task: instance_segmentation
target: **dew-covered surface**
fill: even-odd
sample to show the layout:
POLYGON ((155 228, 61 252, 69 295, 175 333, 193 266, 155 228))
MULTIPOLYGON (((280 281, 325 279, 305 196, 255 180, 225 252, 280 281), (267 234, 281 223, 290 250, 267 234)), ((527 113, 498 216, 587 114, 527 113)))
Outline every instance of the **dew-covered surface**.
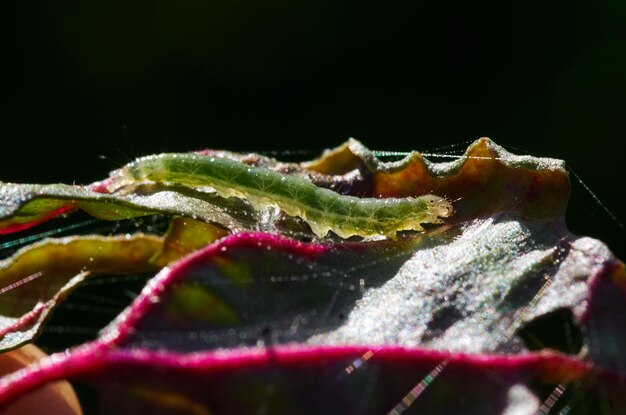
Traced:
MULTIPOLYGON (((243 199, 218 197, 208 189, 147 182, 125 194, 106 194, 107 181, 71 191, 94 193, 85 199, 62 196, 46 189, 54 205, 31 206, 22 186, 4 187, 4 198, 17 191, 14 201, 2 210, 5 231, 48 218, 60 208, 79 208, 109 221, 157 212, 197 218, 218 225, 205 228, 180 226, 166 235, 150 237, 170 250, 151 257, 155 277, 141 276, 129 307, 107 324, 98 337, 84 337, 85 344, 56 345, 50 359, 0 380, 0 403, 6 405, 16 399, 28 399, 28 391, 52 380, 67 378, 76 382, 88 413, 357 413, 473 413, 477 414, 626 413, 626 309, 626 275, 623 265, 601 241, 570 234, 563 221, 570 186, 562 161, 512 155, 485 138, 471 145, 461 159, 448 163, 432 163, 415 152, 394 163, 383 163, 354 139, 309 163, 281 163, 265 157, 213 151, 203 152, 298 176, 348 195, 367 197, 416 197, 430 193, 451 201, 455 213, 441 225, 431 224, 423 233, 407 232, 392 238, 341 239, 332 233, 321 239, 303 221, 285 215, 269 203, 257 211, 243 199), (132 198, 143 198, 142 207, 127 214, 132 198), (175 197, 164 204, 157 196, 170 191, 175 197), (86 209, 78 200, 96 203, 86 209)), ((27 275, 6 277, 5 294, 14 291, 10 284, 35 287, 24 298, 31 303, 42 277, 27 279, 38 272, 22 264, 27 275)), ((107 280, 93 276, 67 298, 98 298, 97 291, 87 292, 88 284, 107 280)), ((3 263, 9 270, 26 251, 62 243, 51 240, 11 254, 3 263)), ((49 326, 71 328, 71 320, 57 321, 53 314, 49 326)), ((56 306, 61 316, 64 298, 57 297, 45 312, 56 306)), ((146 269, 132 268, 125 273, 131 278, 146 269)), ((5 330, 19 331, 20 325, 4 324, 5 330)), ((97 237, 81 236, 80 241, 101 241, 97 237)), ((40 272, 55 261, 40 262, 40 272)), ((43 323, 42 341, 50 336, 43 323)), ((76 278, 68 271, 63 278, 76 278)))

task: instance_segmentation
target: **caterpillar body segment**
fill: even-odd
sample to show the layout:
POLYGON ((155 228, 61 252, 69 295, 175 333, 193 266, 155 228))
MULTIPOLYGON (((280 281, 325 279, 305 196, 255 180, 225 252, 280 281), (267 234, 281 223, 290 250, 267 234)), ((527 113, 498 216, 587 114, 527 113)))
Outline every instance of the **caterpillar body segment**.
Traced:
POLYGON ((212 187, 221 197, 236 197, 245 199, 258 209, 270 205, 277 206, 289 215, 300 217, 307 222, 316 235, 323 237, 331 230, 339 236, 345 238, 355 235, 366 237, 380 235, 395 237, 397 231, 408 230, 421 231, 423 223, 441 223, 441 218, 449 217, 453 211, 451 204, 444 198, 433 195, 425 195, 417 197, 376 199, 341 195, 331 190, 319 187, 304 178, 284 174, 265 168, 251 166, 231 159, 193 154, 162 154, 138 159, 113 173, 109 190, 114 191, 123 187, 144 182, 152 182, 182 185, 190 187, 212 187))

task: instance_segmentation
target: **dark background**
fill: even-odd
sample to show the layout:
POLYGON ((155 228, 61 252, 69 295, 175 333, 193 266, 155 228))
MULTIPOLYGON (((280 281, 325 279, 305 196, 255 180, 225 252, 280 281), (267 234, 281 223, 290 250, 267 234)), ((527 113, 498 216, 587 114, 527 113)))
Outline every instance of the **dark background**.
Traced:
MULTIPOLYGON (((394 1, 254 0, 204 1, 197 0, 83 1, 17 2, 4 12, 4 34, 2 92, 7 109, 2 111, 0 180, 19 182, 90 182, 105 177, 108 171, 142 154, 213 147, 237 150, 316 150, 302 156, 312 158, 318 150, 337 145, 353 135, 372 149, 427 150, 486 136, 527 153, 564 159, 621 221, 625 221, 623 143, 626 124, 626 3, 619 1, 524 1, 489 4, 467 1, 394 1)), ((602 238, 624 259, 626 236, 573 178, 573 195, 567 222, 573 231, 602 238)))

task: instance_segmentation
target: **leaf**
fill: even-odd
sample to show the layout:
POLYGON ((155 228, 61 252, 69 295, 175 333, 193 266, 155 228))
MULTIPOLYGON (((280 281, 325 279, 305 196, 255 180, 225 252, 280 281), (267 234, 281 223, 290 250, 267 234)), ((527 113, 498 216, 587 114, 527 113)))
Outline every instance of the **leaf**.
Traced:
MULTIPOLYGON (((429 412, 434 413, 490 414, 506 412, 532 414, 538 411, 539 402, 524 384, 543 380, 569 382, 583 378, 588 372, 584 366, 572 359, 552 354, 511 357, 482 357, 446 354, 413 349, 364 347, 324 348, 279 347, 274 349, 241 349, 230 352, 191 354, 184 355, 133 350, 84 349, 74 352, 72 360, 62 359, 49 364, 44 369, 13 380, 12 388, 2 390, 4 400, 14 398, 17 393, 61 378, 80 379, 96 387, 102 397, 100 410, 104 413, 213 413, 246 414, 262 409, 272 413, 400 413, 409 406, 411 413, 429 412), (525 401, 514 398, 521 393, 525 401)), ((621 395, 608 395, 615 403, 624 404, 621 395)), ((587 390, 596 385, 594 376, 591 384, 585 383, 587 390)))
POLYGON ((156 189, 150 186, 139 188, 132 194, 116 195, 93 191, 91 186, 83 187, 59 184, 47 185, 24 185, 0 183, 0 233, 10 233, 26 229, 65 213, 80 209, 95 217, 105 220, 117 220, 138 217, 157 213, 182 216, 222 224, 227 227, 238 229, 239 224, 255 220, 255 216, 240 199, 225 199, 210 193, 174 187, 163 187, 156 189), (227 212, 236 212, 234 218, 227 212))
POLYGON ((48 317, 53 308, 61 302, 82 282, 95 275, 119 275, 155 272, 171 262, 225 235, 225 231, 195 220, 178 218, 173 221, 165 237, 141 234, 109 237, 95 236, 80 236, 57 239, 46 239, 22 249, 10 258, 0 262, 0 284, 4 287, 0 291, 0 350, 12 349, 32 340, 39 332, 43 323, 48 317))
MULTIPOLYGON (((0 394, 8 399, 17 390, 62 377, 87 379, 107 397, 103 412, 142 412, 167 409, 200 408, 210 412, 245 413, 263 406, 272 412, 290 412, 296 404, 309 403, 299 412, 364 412, 354 405, 366 384, 371 389, 366 412, 378 413, 389 410, 414 388, 434 370, 440 374, 429 391, 411 408, 452 413, 501 413, 514 390, 527 390, 533 383, 574 385, 578 392, 591 395, 601 393, 617 409, 626 407, 621 390, 625 386, 623 376, 613 370, 624 362, 606 363, 554 354, 518 354, 515 349, 493 354, 485 344, 481 354, 448 352, 454 342, 430 352, 421 348, 398 348, 397 341, 375 346, 371 331, 384 330, 386 314, 396 312, 396 317, 406 311, 390 302, 382 314, 378 303, 372 304, 371 315, 342 323, 341 314, 352 308, 361 295, 352 286, 362 276, 370 293, 384 288, 394 276, 393 263, 381 262, 372 269, 378 258, 396 258, 401 265, 408 250, 418 254, 429 250, 414 241, 400 247, 399 241, 325 245, 304 244, 260 234, 239 234, 207 247, 160 273, 121 318, 104 332, 100 340, 58 358, 47 367, 17 374, 0 394), (334 325, 360 338, 314 338, 315 333, 331 333, 334 325), (190 287, 211 297, 210 307, 194 307, 190 287), (310 266, 321 273, 315 278, 303 271, 310 266), (453 398, 463 391, 463 404, 453 398), (373 326, 373 330, 364 330, 363 324, 373 326), (274 385, 270 392, 264 384, 274 385), (327 397, 319 403, 320 393, 327 397), (467 379, 473 380, 469 389, 467 379)), ((564 306, 568 301, 559 297, 555 282, 544 295, 546 303, 541 310, 564 306)), ((616 278, 624 278, 623 268, 610 270, 605 263, 594 278, 610 285, 616 278)), ((509 347, 516 340, 494 329, 482 336, 509 347)), ((469 332, 490 322, 477 312, 462 326, 469 332)), ((405 330, 402 320, 397 322, 389 331, 405 330)), ((591 297, 578 303, 597 304, 597 298, 591 297)), ((612 304, 616 313, 624 300, 623 295, 619 304, 612 304)), ((565 268, 563 278, 576 269, 565 268)), ((367 303, 367 290, 359 301, 367 303)), ((499 320, 509 323, 508 314, 499 320)), ((413 308, 407 312, 419 316, 413 308)), ((438 339, 445 344, 445 334, 438 339)))
MULTIPOLYGON (((414 153, 396 163, 383 163, 354 140, 311 162, 290 167, 289 174, 324 177, 325 183, 368 197, 404 197, 434 194, 454 202, 454 215, 442 226, 429 227, 426 232, 401 234, 397 239, 346 241, 328 238, 311 244, 284 237, 276 227, 273 234, 243 232, 224 238, 164 268, 152 279, 131 306, 108 326, 97 340, 0 380, 0 404, 6 405, 47 382, 64 378, 84 380, 99 391, 102 413, 368 413, 475 413, 479 414, 581 412, 599 402, 612 413, 626 412, 626 358, 622 352, 626 346, 626 273, 623 266, 601 242, 568 233, 563 218, 570 187, 562 161, 512 155, 485 138, 480 139, 456 162, 435 164, 414 153), (520 334, 533 323, 562 310, 570 314, 581 331, 583 346, 576 356, 550 350, 530 351, 520 334), (358 177, 358 186, 350 187, 351 177, 358 177)), ((179 186, 179 191, 200 192, 199 188, 179 186)), ((268 162, 277 172, 285 166, 268 162)))

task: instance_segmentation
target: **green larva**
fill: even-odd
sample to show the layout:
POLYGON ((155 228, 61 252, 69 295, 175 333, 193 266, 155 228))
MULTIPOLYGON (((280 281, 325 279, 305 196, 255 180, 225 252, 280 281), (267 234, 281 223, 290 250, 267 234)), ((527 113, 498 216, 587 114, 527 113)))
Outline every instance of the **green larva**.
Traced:
POLYGON ((441 223, 441 218, 450 216, 453 211, 451 204, 444 198, 428 194, 419 197, 375 199, 341 195, 328 189, 318 187, 309 181, 300 177, 282 174, 266 168, 254 167, 231 159, 193 154, 161 154, 138 159, 113 173, 110 190, 118 190, 122 187, 148 181, 196 187, 208 186, 214 188, 220 196, 245 198, 257 209, 272 205, 277 206, 289 215, 300 217, 308 223, 315 234, 323 238, 329 230, 344 238, 355 235, 366 237, 377 235, 395 237, 397 231, 408 230, 421 231, 423 223, 441 223))

